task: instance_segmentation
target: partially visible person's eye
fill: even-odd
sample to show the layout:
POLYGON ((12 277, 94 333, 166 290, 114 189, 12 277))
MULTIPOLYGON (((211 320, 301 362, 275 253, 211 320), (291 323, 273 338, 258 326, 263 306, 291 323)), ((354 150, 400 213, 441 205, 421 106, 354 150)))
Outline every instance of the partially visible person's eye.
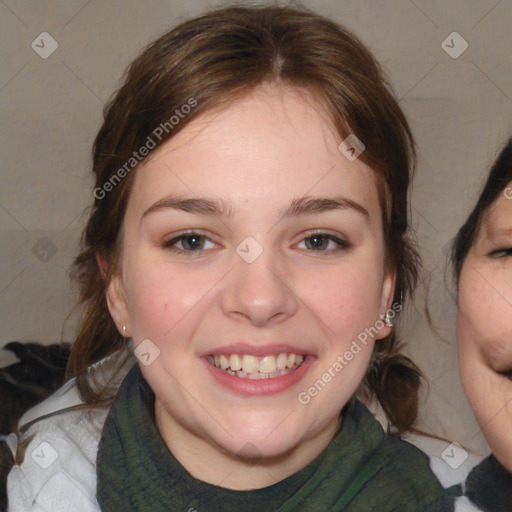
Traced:
POLYGON ((498 374, 507 378, 510 380, 512 380, 512 369, 507 369, 509 370, 499 371, 497 372, 498 374))
POLYGON ((489 256, 493 258, 501 258, 509 256, 512 256, 512 248, 504 248, 500 249, 494 250, 489 253, 489 256))
POLYGON ((163 241, 162 246, 163 248, 171 250, 177 254, 181 254, 189 256, 196 256, 201 255, 205 251, 216 247, 218 246, 205 235, 194 231, 188 231, 169 240, 163 241))
POLYGON ((346 240, 342 239, 337 236, 328 233, 316 231, 317 232, 312 232, 306 233, 306 235, 298 245, 304 243, 306 249, 312 251, 330 253, 349 249, 352 245, 346 240))

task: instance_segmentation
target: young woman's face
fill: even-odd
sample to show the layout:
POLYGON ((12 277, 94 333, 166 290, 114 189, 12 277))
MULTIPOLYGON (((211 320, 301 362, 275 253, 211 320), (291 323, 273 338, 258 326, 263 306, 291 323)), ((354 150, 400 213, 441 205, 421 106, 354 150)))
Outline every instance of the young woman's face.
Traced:
POLYGON ((339 143, 324 115, 301 96, 289 88, 264 87, 218 114, 198 118, 167 143, 137 172, 124 223, 121 275, 110 284, 109 305, 119 327, 124 323, 136 346, 145 343, 141 369, 156 396, 157 423, 177 439, 188 436, 231 454, 250 452, 266 457, 283 455, 303 441, 328 432, 335 434, 339 414, 364 377, 375 341, 370 336, 356 348, 351 342, 367 328, 379 327, 375 340, 390 333, 380 319, 390 305, 394 276, 386 274, 381 213, 373 171, 359 160, 349 161, 338 149, 339 143))
POLYGON ((501 194, 484 217, 478 236, 464 263, 460 277, 458 302, 457 331, 461 377, 465 391, 482 431, 495 455, 505 467, 512 471, 512 200, 501 194))

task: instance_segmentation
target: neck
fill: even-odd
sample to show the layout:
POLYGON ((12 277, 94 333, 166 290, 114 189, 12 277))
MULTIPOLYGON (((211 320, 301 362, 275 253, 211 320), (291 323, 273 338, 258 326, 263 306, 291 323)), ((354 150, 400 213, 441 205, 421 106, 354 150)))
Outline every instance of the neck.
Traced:
POLYGON ((157 427, 168 448, 181 465, 196 479, 218 486, 233 490, 245 491, 263 488, 274 484, 300 471, 324 451, 335 435, 340 425, 340 417, 336 416, 318 432, 298 440, 294 447, 286 452, 277 456, 251 458, 230 452, 226 450, 210 438, 202 437, 186 428, 172 417, 156 398, 155 403, 155 419, 157 427))

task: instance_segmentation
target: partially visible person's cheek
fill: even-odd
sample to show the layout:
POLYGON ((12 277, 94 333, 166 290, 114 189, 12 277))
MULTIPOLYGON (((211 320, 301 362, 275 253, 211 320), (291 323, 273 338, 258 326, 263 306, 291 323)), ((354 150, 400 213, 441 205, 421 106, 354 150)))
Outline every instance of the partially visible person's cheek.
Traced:
POLYGON ((503 376, 498 374, 486 364, 481 362, 476 358, 466 360, 465 368, 462 374, 465 381, 465 391, 481 430, 493 452, 502 465, 512 472, 512 381, 503 376))
MULTIPOLYGON (((481 346, 486 343, 493 342, 499 334, 500 326, 506 321, 503 315, 502 306, 503 299, 498 292, 495 286, 496 282, 496 276, 489 275, 485 268, 477 267, 471 257, 464 265, 460 278, 458 299, 457 331, 459 343, 463 348, 468 345, 474 345, 481 346)), ((461 349, 461 356, 465 357, 465 352, 461 349)))
POLYGON ((512 381, 505 374, 508 367, 512 368, 512 317, 510 307, 502 294, 498 292, 498 285, 505 292, 504 281, 497 279, 495 274, 488 268, 478 268, 470 263, 464 266, 460 282, 457 321, 457 333, 460 371, 463 388, 481 429, 491 448, 502 464, 512 471, 512 381))
POLYGON ((508 370, 512 370, 512 286, 507 275, 502 272, 497 272, 496 265, 489 264, 477 266, 470 260, 463 270, 460 282, 458 306, 457 329, 461 358, 466 358, 468 353, 475 352, 488 362, 491 369, 497 373, 504 373, 508 370))

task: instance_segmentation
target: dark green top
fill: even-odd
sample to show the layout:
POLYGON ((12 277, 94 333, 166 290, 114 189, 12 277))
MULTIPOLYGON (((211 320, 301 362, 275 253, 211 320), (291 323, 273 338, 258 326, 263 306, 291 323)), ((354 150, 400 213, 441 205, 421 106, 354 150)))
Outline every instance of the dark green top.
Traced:
POLYGON ((381 426, 364 405, 356 401, 345 408, 341 427, 329 446, 312 462, 297 473, 273 485, 252 491, 234 491, 203 482, 191 476, 172 455, 156 428, 153 418, 154 395, 136 364, 123 381, 105 423, 99 446, 97 462, 97 499, 103 512, 133 511, 222 512, 253 511, 284 512, 296 510, 310 512, 345 511, 350 512, 427 511, 440 512, 453 510, 453 498, 447 495, 429 469, 426 455, 410 444, 384 433, 381 426))

